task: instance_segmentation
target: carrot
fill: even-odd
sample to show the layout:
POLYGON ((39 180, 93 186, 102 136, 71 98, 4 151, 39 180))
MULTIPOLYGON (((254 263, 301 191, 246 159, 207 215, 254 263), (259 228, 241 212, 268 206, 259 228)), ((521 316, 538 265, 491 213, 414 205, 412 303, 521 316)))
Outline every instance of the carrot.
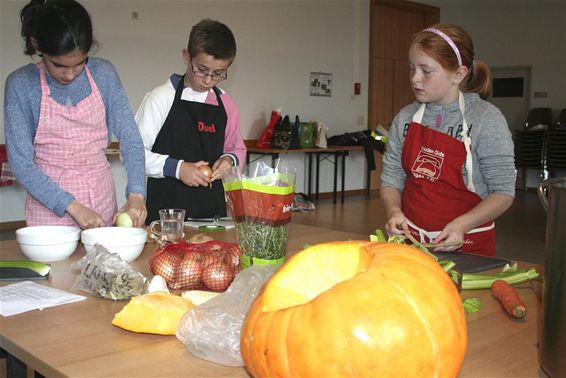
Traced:
POLYGON ((503 308, 508 314, 514 318, 519 319, 524 318, 527 312, 527 308, 521 300, 515 288, 505 281, 503 280, 497 280, 492 283, 491 290, 492 294, 495 298, 499 300, 503 308))

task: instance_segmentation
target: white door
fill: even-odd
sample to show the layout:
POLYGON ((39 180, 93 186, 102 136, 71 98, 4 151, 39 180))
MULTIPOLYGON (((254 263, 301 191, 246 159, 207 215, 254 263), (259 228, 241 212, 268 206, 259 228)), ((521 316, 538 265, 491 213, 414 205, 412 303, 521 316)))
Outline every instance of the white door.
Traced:
POLYGON ((500 109, 507 120, 510 130, 519 130, 524 127, 530 107, 530 67, 526 66, 520 67, 491 67, 493 78, 493 96, 488 100, 500 109))

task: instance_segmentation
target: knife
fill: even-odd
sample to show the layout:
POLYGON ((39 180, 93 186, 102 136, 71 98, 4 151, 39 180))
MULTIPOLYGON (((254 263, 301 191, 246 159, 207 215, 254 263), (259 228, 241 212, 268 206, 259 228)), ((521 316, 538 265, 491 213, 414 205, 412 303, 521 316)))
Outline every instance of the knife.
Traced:
POLYGON ((226 218, 187 218, 186 222, 196 222, 211 223, 225 221, 230 221, 233 219, 229 218, 225 217, 226 218))

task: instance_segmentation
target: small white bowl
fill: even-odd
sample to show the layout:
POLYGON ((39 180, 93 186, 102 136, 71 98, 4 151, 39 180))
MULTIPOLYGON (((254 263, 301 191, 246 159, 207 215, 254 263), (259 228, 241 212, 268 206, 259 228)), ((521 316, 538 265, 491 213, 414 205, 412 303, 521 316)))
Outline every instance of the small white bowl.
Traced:
POLYGON ((62 260, 71 256, 76 250, 81 231, 78 227, 66 226, 32 226, 21 228, 16 230, 16 239, 24 255, 31 260, 45 262, 62 260))
POLYGON ((129 262, 133 261, 140 255, 144 248, 147 238, 147 234, 146 230, 142 228, 126 227, 102 227, 84 230, 81 233, 81 240, 84 245, 86 251, 88 251, 97 243, 105 247, 109 252, 118 253, 123 260, 129 262))

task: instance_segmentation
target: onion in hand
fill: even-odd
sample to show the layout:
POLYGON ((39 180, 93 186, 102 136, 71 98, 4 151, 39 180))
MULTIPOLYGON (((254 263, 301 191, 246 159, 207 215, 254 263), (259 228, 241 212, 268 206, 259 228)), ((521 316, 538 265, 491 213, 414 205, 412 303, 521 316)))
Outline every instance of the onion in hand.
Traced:
MULTIPOLYGON (((210 179, 212 180, 213 174, 213 172, 211 168, 207 165, 202 165, 197 168, 197 169, 205 175, 210 179)), ((212 185, 212 182, 210 182, 209 187, 213 186, 212 185)))
POLYGON ((133 227, 133 221, 131 217, 130 217, 128 213, 122 213, 118 215, 116 219, 116 226, 121 227, 133 227))

